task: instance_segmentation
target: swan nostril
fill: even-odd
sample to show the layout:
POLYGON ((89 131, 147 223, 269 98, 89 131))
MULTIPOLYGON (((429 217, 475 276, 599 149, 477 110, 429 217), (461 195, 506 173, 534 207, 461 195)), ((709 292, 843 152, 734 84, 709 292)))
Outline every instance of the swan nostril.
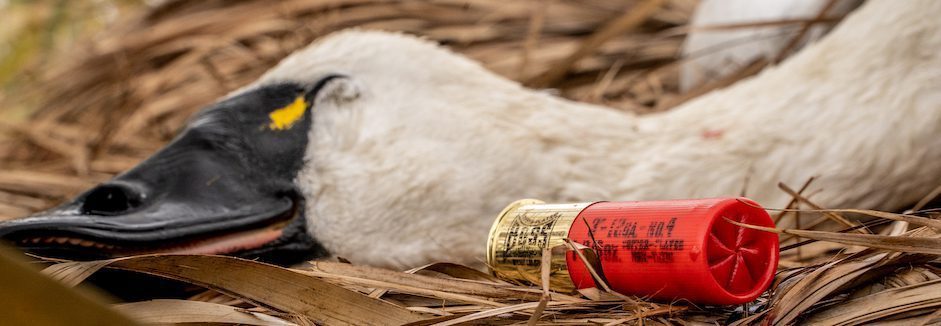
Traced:
POLYGON ((141 196, 140 192, 127 185, 119 184, 105 184, 97 187, 89 192, 86 196, 82 205, 82 214, 105 215, 113 215, 125 212, 137 207, 141 205, 141 196))

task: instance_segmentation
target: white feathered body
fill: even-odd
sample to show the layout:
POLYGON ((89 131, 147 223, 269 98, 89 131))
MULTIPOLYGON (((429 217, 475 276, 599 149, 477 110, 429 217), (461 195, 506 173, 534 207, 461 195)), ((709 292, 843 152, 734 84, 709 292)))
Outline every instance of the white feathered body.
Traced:
POLYGON ((689 23, 690 31, 684 41, 682 52, 684 59, 681 64, 679 84, 681 90, 685 91, 712 81, 720 79, 741 69, 758 59, 775 60, 795 38, 798 38, 793 51, 822 37, 829 29, 831 25, 824 23, 809 25, 802 36, 801 31, 805 25, 801 23, 758 26, 759 23, 772 22, 783 22, 789 20, 812 20, 826 8, 825 18, 838 17, 846 14, 859 5, 860 0, 838 0, 828 8, 830 0, 795 0, 773 1, 735 0, 701 0, 689 23), (732 29, 710 29, 714 27, 729 24, 752 24, 752 27, 739 27, 732 29))
POLYGON ((254 85, 288 81, 313 82, 329 74, 346 75, 325 87, 312 110, 314 119, 305 166, 296 181, 306 195, 309 232, 335 255, 357 262, 401 269, 439 260, 479 265, 485 256, 486 233, 495 216, 510 201, 527 197, 559 202, 685 198, 737 195, 746 184, 748 196, 769 207, 782 207, 790 198, 775 186, 780 181, 797 187, 812 176, 820 176, 811 190, 814 200, 825 206, 889 209, 914 202, 941 180, 941 26, 941 1, 872 1, 846 19, 831 35, 780 65, 725 90, 713 92, 666 113, 640 117, 606 108, 570 101, 526 88, 483 69, 480 65, 429 42, 405 35, 358 31, 334 34, 287 58, 254 85))

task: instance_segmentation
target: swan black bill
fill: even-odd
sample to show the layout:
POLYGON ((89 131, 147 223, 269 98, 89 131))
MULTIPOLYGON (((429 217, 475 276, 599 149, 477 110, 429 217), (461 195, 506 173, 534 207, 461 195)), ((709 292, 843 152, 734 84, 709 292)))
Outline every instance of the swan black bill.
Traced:
POLYGON ((327 77, 315 85, 279 84, 254 88, 215 104, 197 114, 171 143, 132 169, 87 191, 64 205, 29 217, 0 224, 0 239, 38 256, 78 260, 92 260, 155 253, 223 254, 287 265, 328 255, 323 247, 309 235, 304 214, 304 199, 293 181, 302 167, 313 117, 311 106, 319 89, 332 77, 327 77))

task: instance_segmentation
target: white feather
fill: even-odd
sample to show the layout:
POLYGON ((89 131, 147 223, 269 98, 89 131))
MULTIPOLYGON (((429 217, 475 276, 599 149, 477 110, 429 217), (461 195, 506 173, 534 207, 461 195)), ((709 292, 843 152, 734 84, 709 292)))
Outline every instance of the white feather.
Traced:
MULTIPOLYGON (((684 42, 682 52, 684 59, 680 72, 680 89, 685 91, 728 75, 761 58, 773 60, 792 39, 798 35, 803 24, 741 28, 730 30, 702 30, 710 26, 781 21, 791 19, 814 19, 827 4, 828 0, 777 0, 773 1, 737 0, 704 0, 699 3, 689 25, 691 30, 684 42)), ((828 12, 826 17, 838 17, 847 13, 859 5, 860 0, 838 0, 828 12)), ((797 48, 817 40, 827 32, 829 25, 819 24, 811 27, 800 41, 797 48)))
POLYGON ((313 108, 314 121, 304 169, 296 181, 306 194, 309 232, 334 254, 356 262, 402 269, 438 260, 477 265, 484 259, 486 233, 496 213, 512 200, 529 197, 553 201, 636 200, 737 195, 751 170, 748 195, 767 207, 782 207, 790 198, 776 187, 778 181, 797 186, 816 175, 814 200, 825 206, 889 209, 914 202, 941 180, 941 19, 941 2, 872 0, 827 36, 782 64, 722 91, 710 93, 667 113, 639 117, 606 108, 574 102, 524 88, 482 68, 479 64, 433 44, 410 36, 382 32, 348 31, 329 36, 290 56, 259 80, 256 85, 291 80, 310 84, 329 74, 344 74, 349 78, 333 80, 357 91, 346 101, 317 100, 313 108))

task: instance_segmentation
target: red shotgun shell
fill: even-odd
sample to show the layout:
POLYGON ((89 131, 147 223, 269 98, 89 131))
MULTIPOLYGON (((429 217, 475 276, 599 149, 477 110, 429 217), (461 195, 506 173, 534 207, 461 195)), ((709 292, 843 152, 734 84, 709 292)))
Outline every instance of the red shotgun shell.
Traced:
MULTIPOLYGON (((695 303, 714 304, 739 304, 752 301, 768 288, 773 279, 778 263, 778 239, 776 234, 740 227, 730 223, 726 219, 742 223, 770 227, 774 226, 772 219, 756 202, 743 198, 716 198, 710 199, 623 202, 597 202, 583 209, 574 220, 568 233, 568 238, 589 248, 593 248, 599 257, 601 273, 613 290, 625 294, 664 300, 688 300, 695 303)), ((576 288, 595 287, 595 282, 579 257, 571 251, 566 254, 567 269, 576 288)))

